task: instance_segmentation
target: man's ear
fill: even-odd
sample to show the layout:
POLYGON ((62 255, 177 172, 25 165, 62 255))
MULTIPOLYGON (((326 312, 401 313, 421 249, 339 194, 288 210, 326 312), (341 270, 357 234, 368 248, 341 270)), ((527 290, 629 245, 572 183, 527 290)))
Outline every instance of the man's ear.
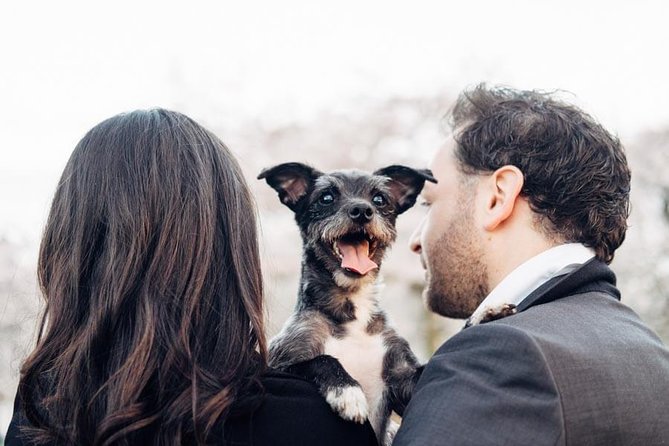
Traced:
POLYGON ((315 179, 323 174, 310 166, 300 163, 292 162, 282 164, 269 168, 265 169, 258 175, 257 179, 265 179, 268 184, 278 192, 280 201, 292 210, 295 211, 302 199, 306 197, 308 193, 313 186, 315 179))
POLYGON ((507 220, 512 215, 524 183, 524 177, 521 171, 515 166, 510 165, 506 165, 501 167, 492 173, 487 184, 488 195, 486 199, 486 203, 484 221, 484 229, 491 231, 507 220))
POLYGON ((384 176, 390 179, 386 184, 394 198, 396 204, 397 214, 401 214, 415 204, 417 196, 423 188, 425 181, 436 183, 438 182, 432 175, 432 171, 425 169, 415 169, 400 165, 392 165, 380 169, 374 172, 374 175, 384 176))

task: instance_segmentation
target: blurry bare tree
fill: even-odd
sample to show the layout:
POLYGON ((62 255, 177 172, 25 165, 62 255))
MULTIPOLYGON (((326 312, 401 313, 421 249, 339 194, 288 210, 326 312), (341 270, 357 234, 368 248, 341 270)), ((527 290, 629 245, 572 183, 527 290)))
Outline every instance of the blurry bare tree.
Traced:
MULTIPOLYGON (((354 167, 370 170, 392 162, 423 167, 435 149, 444 141, 440 120, 450 105, 450 96, 445 94, 428 98, 397 98, 349 111, 324 113, 307 124, 284 126, 265 131, 256 128, 245 136, 244 141, 257 141, 248 152, 259 156, 242 157, 250 179, 264 167, 287 161, 307 161, 324 170, 346 167, 354 167)), ((632 211, 627 241, 619 251, 613 264, 625 302, 631 306, 658 332, 665 342, 669 341, 669 178, 665 173, 669 168, 669 130, 663 133, 647 133, 627 143, 628 158, 633 172, 632 211)), ((399 238, 383 267, 386 286, 383 299, 400 330, 411 342, 420 358, 426 358, 448 337, 460 328, 461 322, 444 320, 425 311, 420 298, 423 282, 423 274, 414 255, 407 249, 408 238, 422 211, 414 208, 398 220, 399 238)), ((265 269, 269 287, 269 320, 272 334, 278 329, 290 311, 295 299, 300 251, 300 242, 290 212, 279 204, 273 191, 263 184, 255 184, 264 230, 265 269)))
MULTIPOLYGON (((276 333, 292 310, 296 298, 301 249, 299 235, 290 210, 280 204, 274 192, 262 181, 254 180, 262 168, 288 161, 307 162, 324 171, 340 168, 357 168, 372 170, 390 164, 404 164, 423 168, 444 139, 441 129, 441 119, 451 104, 451 95, 442 94, 431 97, 394 98, 383 101, 360 100, 343 109, 324 112, 307 122, 277 125, 267 124, 259 119, 237 127, 223 124, 215 110, 204 123, 222 137, 238 157, 258 201, 263 240, 261 244, 267 288, 269 335, 276 333)), ((669 343, 669 179, 666 173, 669 169, 669 130, 663 132, 646 134, 627 142, 628 154, 633 173, 632 212, 627 240, 616 256, 613 267, 617 273, 624 301, 631 306, 669 343)), ((38 309, 38 301, 34 270, 37 247, 8 242, 0 236, 0 337, 0 433, 8 423, 21 359, 31 347, 38 309)), ((462 327, 462 322, 443 319, 427 312, 420 298, 424 277, 417 258, 407 248, 409 236, 422 215, 422 209, 414 208, 398 219, 398 241, 384 263, 382 270, 386 285, 382 299, 400 333, 409 339, 418 356, 424 361, 447 338, 462 327)))
POLYGON ((11 241, 0 235, 0 394, 0 438, 4 433, 11 417, 20 363, 31 349, 38 316, 40 300, 38 296, 36 280, 35 262, 37 247, 25 242, 19 242, 11 241))
POLYGON ((669 343, 669 174, 669 129, 662 132, 650 132, 642 135, 627 145, 627 152, 632 171, 632 206, 627 239, 616 255, 613 266, 618 275, 618 284, 622 291, 624 300, 630 305, 656 330, 666 343, 669 343))
MULTIPOLYGON (((443 142, 440 121, 450 103, 450 97, 446 94, 425 98, 394 98, 383 102, 359 103, 345 110, 324 112, 310 122, 263 129, 257 124, 249 126, 243 130, 244 136, 233 149, 242 154, 241 161, 249 178, 253 178, 264 168, 279 163, 293 161, 307 162, 324 171, 342 168, 357 168, 370 171, 391 164, 404 164, 416 167, 425 167, 434 150, 443 142)), ((461 323, 438 318, 425 311, 420 298, 424 274, 421 269, 417 257, 408 250, 408 240, 422 213, 421 209, 413 209, 401 216, 398 222, 398 241, 382 267, 386 286, 382 298, 400 331, 411 341, 419 356, 424 359, 450 334, 461 327, 461 323)), ((280 204, 274 191, 264 183, 251 180, 259 205, 264 238, 263 243, 265 272, 267 279, 270 334, 275 334, 292 310, 296 298, 301 250, 301 241, 291 212, 280 204)))

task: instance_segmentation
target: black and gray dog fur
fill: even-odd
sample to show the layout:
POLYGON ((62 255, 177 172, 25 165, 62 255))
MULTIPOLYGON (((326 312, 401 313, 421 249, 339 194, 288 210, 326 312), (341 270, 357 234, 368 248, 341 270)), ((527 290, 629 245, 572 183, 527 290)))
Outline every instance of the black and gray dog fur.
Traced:
POLYGON ((426 181, 436 182, 429 171, 394 165, 369 173, 356 170, 340 170, 326 174, 302 163, 285 163, 262 171, 259 176, 278 192, 281 202, 293 211, 303 240, 303 249, 301 277, 295 311, 270 345, 270 366, 305 376, 317 384, 321 393, 341 417, 362 423, 369 419, 380 441, 386 443, 386 431, 391 410, 402 415, 422 370, 407 342, 388 324, 386 315, 378 303, 379 280, 378 269, 370 265, 381 265, 385 253, 396 237, 396 217, 413 206, 426 181), (343 248, 353 246, 358 259, 366 253, 372 263, 363 258, 361 262, 367 265, 362 271, 345 267, 343 248))

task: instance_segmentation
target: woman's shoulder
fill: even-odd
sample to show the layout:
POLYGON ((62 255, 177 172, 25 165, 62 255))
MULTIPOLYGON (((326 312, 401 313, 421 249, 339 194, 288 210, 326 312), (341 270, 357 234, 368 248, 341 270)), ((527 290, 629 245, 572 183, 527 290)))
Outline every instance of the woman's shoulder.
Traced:
POLYGON ((270 369, 261 378, 265 393, 266 398, 279 400, 283 403, 289 402, 294 399, 304 400, 310 404, 319 405, 323 403, 328 407, 321 395, 319 393, 315 383, 297 375, 292 374, 276 370, 270 369))
POLYGON ((251 443, 255 445, 316 445, 320 446, 348 444, 353 445, 377 445, 376 438, 370 423, 360 424, 344 420, 334 413, 323 397, 319 393, 316 386, 311 382, 291 374, 271 370, 262 377, 264 395, 259 406, 253 413, 229 417, 224 426, 224 436, 229 442, 251 443))
MULTIPOLYGON (((301 445, 305 446, 366 445, 377 445, 376 438, 370 423, 359 424, 342 419, 332 411, 313 383, 294 375, 271 370, 262 377, 263 394, 252 399, 258 403, 250 405, 248 410, 233 410, 233 414, 221 425, 222 430, 213 434, 223 440, 222 444, 288 446, 301 445)), ((17 394, 12 422, 5 440, 7 445, 23 445, 19 431, 21 426, 28 425, 17 394)))

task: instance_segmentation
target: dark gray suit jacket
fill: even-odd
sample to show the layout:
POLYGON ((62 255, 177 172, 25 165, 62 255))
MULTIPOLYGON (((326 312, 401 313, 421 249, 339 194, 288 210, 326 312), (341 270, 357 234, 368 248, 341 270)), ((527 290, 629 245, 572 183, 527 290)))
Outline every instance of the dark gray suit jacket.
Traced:
POLYGON ((443 344, 428 363, 405 412, 402 424, 394 442, 395 446, 416 445, 603 445, 669 445, 669 351, 632 310, 620 303, 614 275, 603 262, 592 260, 572 273, 549 281, 522 302, 516 315, 465 329, 443 344))

